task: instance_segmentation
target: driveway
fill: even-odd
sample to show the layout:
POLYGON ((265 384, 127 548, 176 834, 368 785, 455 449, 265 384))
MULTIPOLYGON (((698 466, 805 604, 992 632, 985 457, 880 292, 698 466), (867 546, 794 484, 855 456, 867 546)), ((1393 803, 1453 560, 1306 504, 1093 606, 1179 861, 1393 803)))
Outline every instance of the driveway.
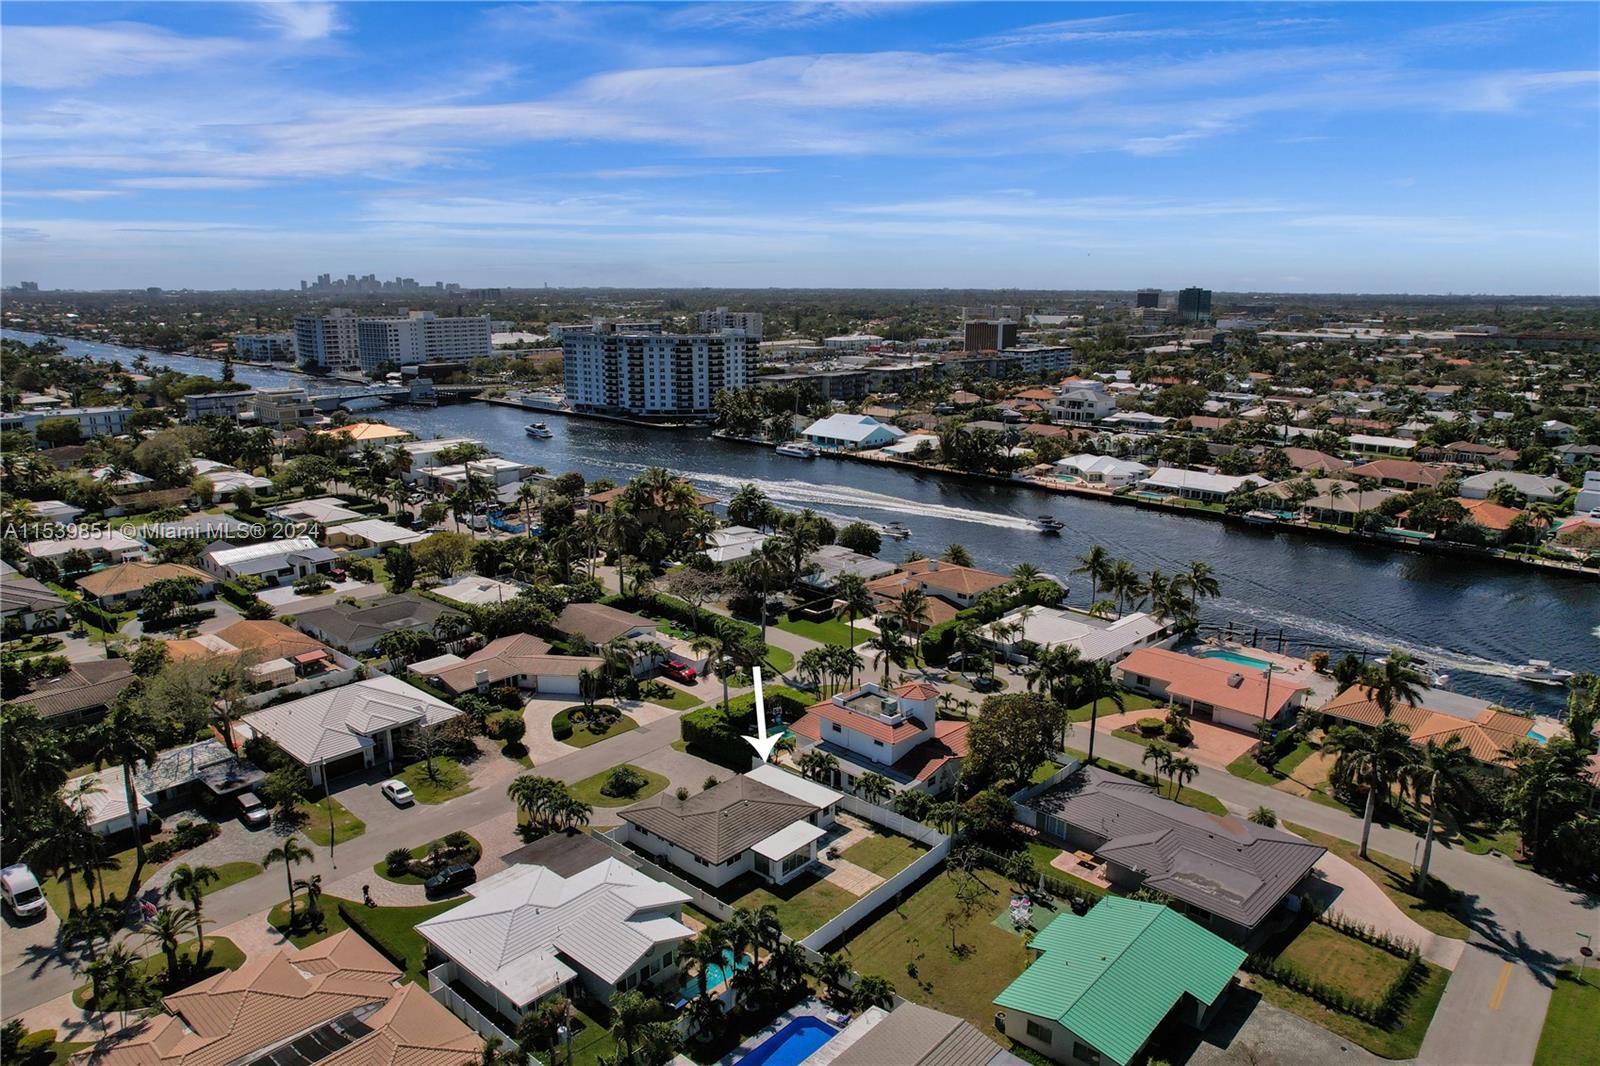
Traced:
POLYGON ((1212 1025, 1203 1033, 1186 1032, 1180 1046, 1166 1048, 1173 1062, 1196 1066, 1374 1066, 1391 1063, 1326 1029, 1266 1002, 1255 992, 1243 987, 1234 989, 1212 1025))
MULTIPOLYGON (((1258 744, 1258 738, 1230 728, 1201 720, 1191 720, 1190 727, 1194 737, 1193 745, 1181 752, 1198 763, 1223 769, 1231 762, 1252 750, 1258 744)), ((1133 728, 1141 717, 1162 717, 1162 711, 1152 710, 1131 711, 1099 716, 1096 729, 1097 737, 1108 735, 1118 728, 1133 728)), ((1086 722, 1076 724, 1086 728, 1086 722)))
POLYGON ((536 767, 542 767, 547 763, 575 753, 582 749, 554 740, 550 723, 556 714, 577 702, 577 697, 563 696, 544 696, 534 695, 525 702, 523 717, 526 728, 523 742, 536 767))
POLYGON ((292 586, 283 586, 262 590, 256 594, 259 600, 270 605, 277 613, 292 613, 330 605, 345 597, 360 599, 373 598, 384 594, 386 590, 382 584, 362 582, 351 579, 344 582, 331 585, 329 591, 314 595, 298 595, 292 586))
POLYGON ((1315 864, 1310 892, 1334 912, 1395 937, 1414 942, 1427 960, 1453 971, 1466 943, 1462 940, 1438 936, 1416 922, 1398 908, 1375 882, 1350 863, 1332 852, 1326 852, 1315 864))

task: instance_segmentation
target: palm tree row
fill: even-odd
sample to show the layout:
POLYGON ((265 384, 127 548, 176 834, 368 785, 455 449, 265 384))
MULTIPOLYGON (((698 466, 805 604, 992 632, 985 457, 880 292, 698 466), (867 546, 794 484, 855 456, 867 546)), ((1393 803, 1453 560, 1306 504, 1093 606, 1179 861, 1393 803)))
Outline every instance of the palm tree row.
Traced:
POLYGON ((524 774, 514 779, 507 787, 507 794, 517 808, 527 816, 530 827, 539 835, 555 831, 566 831, 587 825, 593 812, 592 806, 572 795, 565 784, 553 778, 524 774))
POLYGON ((1176 575, 1167 575, 1155 568, 1144 578, 1130 562, 1113 558, 1103 546, 1095 545, 1078 560, 1079 565, 1071 572, 1087 575, 1091 582, 1090 610, 1097 614, 1113 609, 1118 617, 1148 601, 1153 615, 1160 619, 1194 620, 1200 599, 1220 596, 1220 585, 1211 566, 1197 559, 1176 575), (1102 590, 1111 594, 1112 599, 1103 601, 1099 598, 1102 590))
POLYGON ((856 673, 864 666, 861 655, 851 647, 835 644, 826 644, 803 652, 796 664, 796 670, 801 677, 820 687, 825 685, 835 689, 853 685, 856 673))

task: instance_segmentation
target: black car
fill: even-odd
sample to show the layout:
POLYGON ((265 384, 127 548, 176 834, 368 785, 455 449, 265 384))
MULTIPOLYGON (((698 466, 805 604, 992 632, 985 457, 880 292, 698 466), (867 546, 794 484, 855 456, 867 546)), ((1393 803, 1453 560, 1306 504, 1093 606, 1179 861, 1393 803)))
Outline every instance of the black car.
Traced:
POLYGON ((469 864, 455 864, 445 868, 429 878, 424 882, 425 892, 430 896, 451 893, 467 885, 474 883, 476 879, 475 869, 469 864))

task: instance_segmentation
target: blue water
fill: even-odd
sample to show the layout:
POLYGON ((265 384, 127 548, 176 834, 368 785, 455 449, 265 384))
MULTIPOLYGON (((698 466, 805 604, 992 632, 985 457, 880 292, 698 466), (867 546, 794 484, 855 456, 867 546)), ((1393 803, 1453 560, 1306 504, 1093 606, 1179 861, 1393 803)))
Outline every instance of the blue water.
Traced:
POLYGON ((1542 744, 1546 743, 1548 738, 1536 731, 1530 730, 1527 737, 1537 743, 1542 744))
POLYGON ((836 1034, 837 1030, 821 1020, 807 1015, 793 1020, 753 1050, 741 1060, 742 1066, 797 1066, 836 1034))
MULTIPOLYGON (((713 963, 708 968, 709 978, 707 984, 708 991, 714 991, 732 976, 735 969, 734 957, 731 950, 725 949, 720 964, 713 963)), ((698 976, 694 976, 683 983, 681 993, 685 999, 699 996, 700 988, 698 976)), ((751 963, 748 955, 740 957, 736 968, 740 970, 747 969, 751 963)))
POLYGON ((1200 657, 1204 658, 1222 660, 1241 666, 1257 670, 1278 669, 1269 662, 1257 659, 1232 651, 1221 649, 1214 649, 1201 652, 1200 657))

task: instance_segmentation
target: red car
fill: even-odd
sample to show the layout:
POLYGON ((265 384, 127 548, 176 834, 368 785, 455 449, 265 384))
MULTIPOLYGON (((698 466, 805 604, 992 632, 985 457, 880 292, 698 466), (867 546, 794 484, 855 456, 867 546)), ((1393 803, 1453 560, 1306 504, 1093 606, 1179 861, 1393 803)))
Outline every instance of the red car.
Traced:
POLYGON ((696 679, 697 675, 695 670, 686 664, 674 660, 670 660, 660 668, 664 674, 673 679, 685 683, 692 684, 696 679))

